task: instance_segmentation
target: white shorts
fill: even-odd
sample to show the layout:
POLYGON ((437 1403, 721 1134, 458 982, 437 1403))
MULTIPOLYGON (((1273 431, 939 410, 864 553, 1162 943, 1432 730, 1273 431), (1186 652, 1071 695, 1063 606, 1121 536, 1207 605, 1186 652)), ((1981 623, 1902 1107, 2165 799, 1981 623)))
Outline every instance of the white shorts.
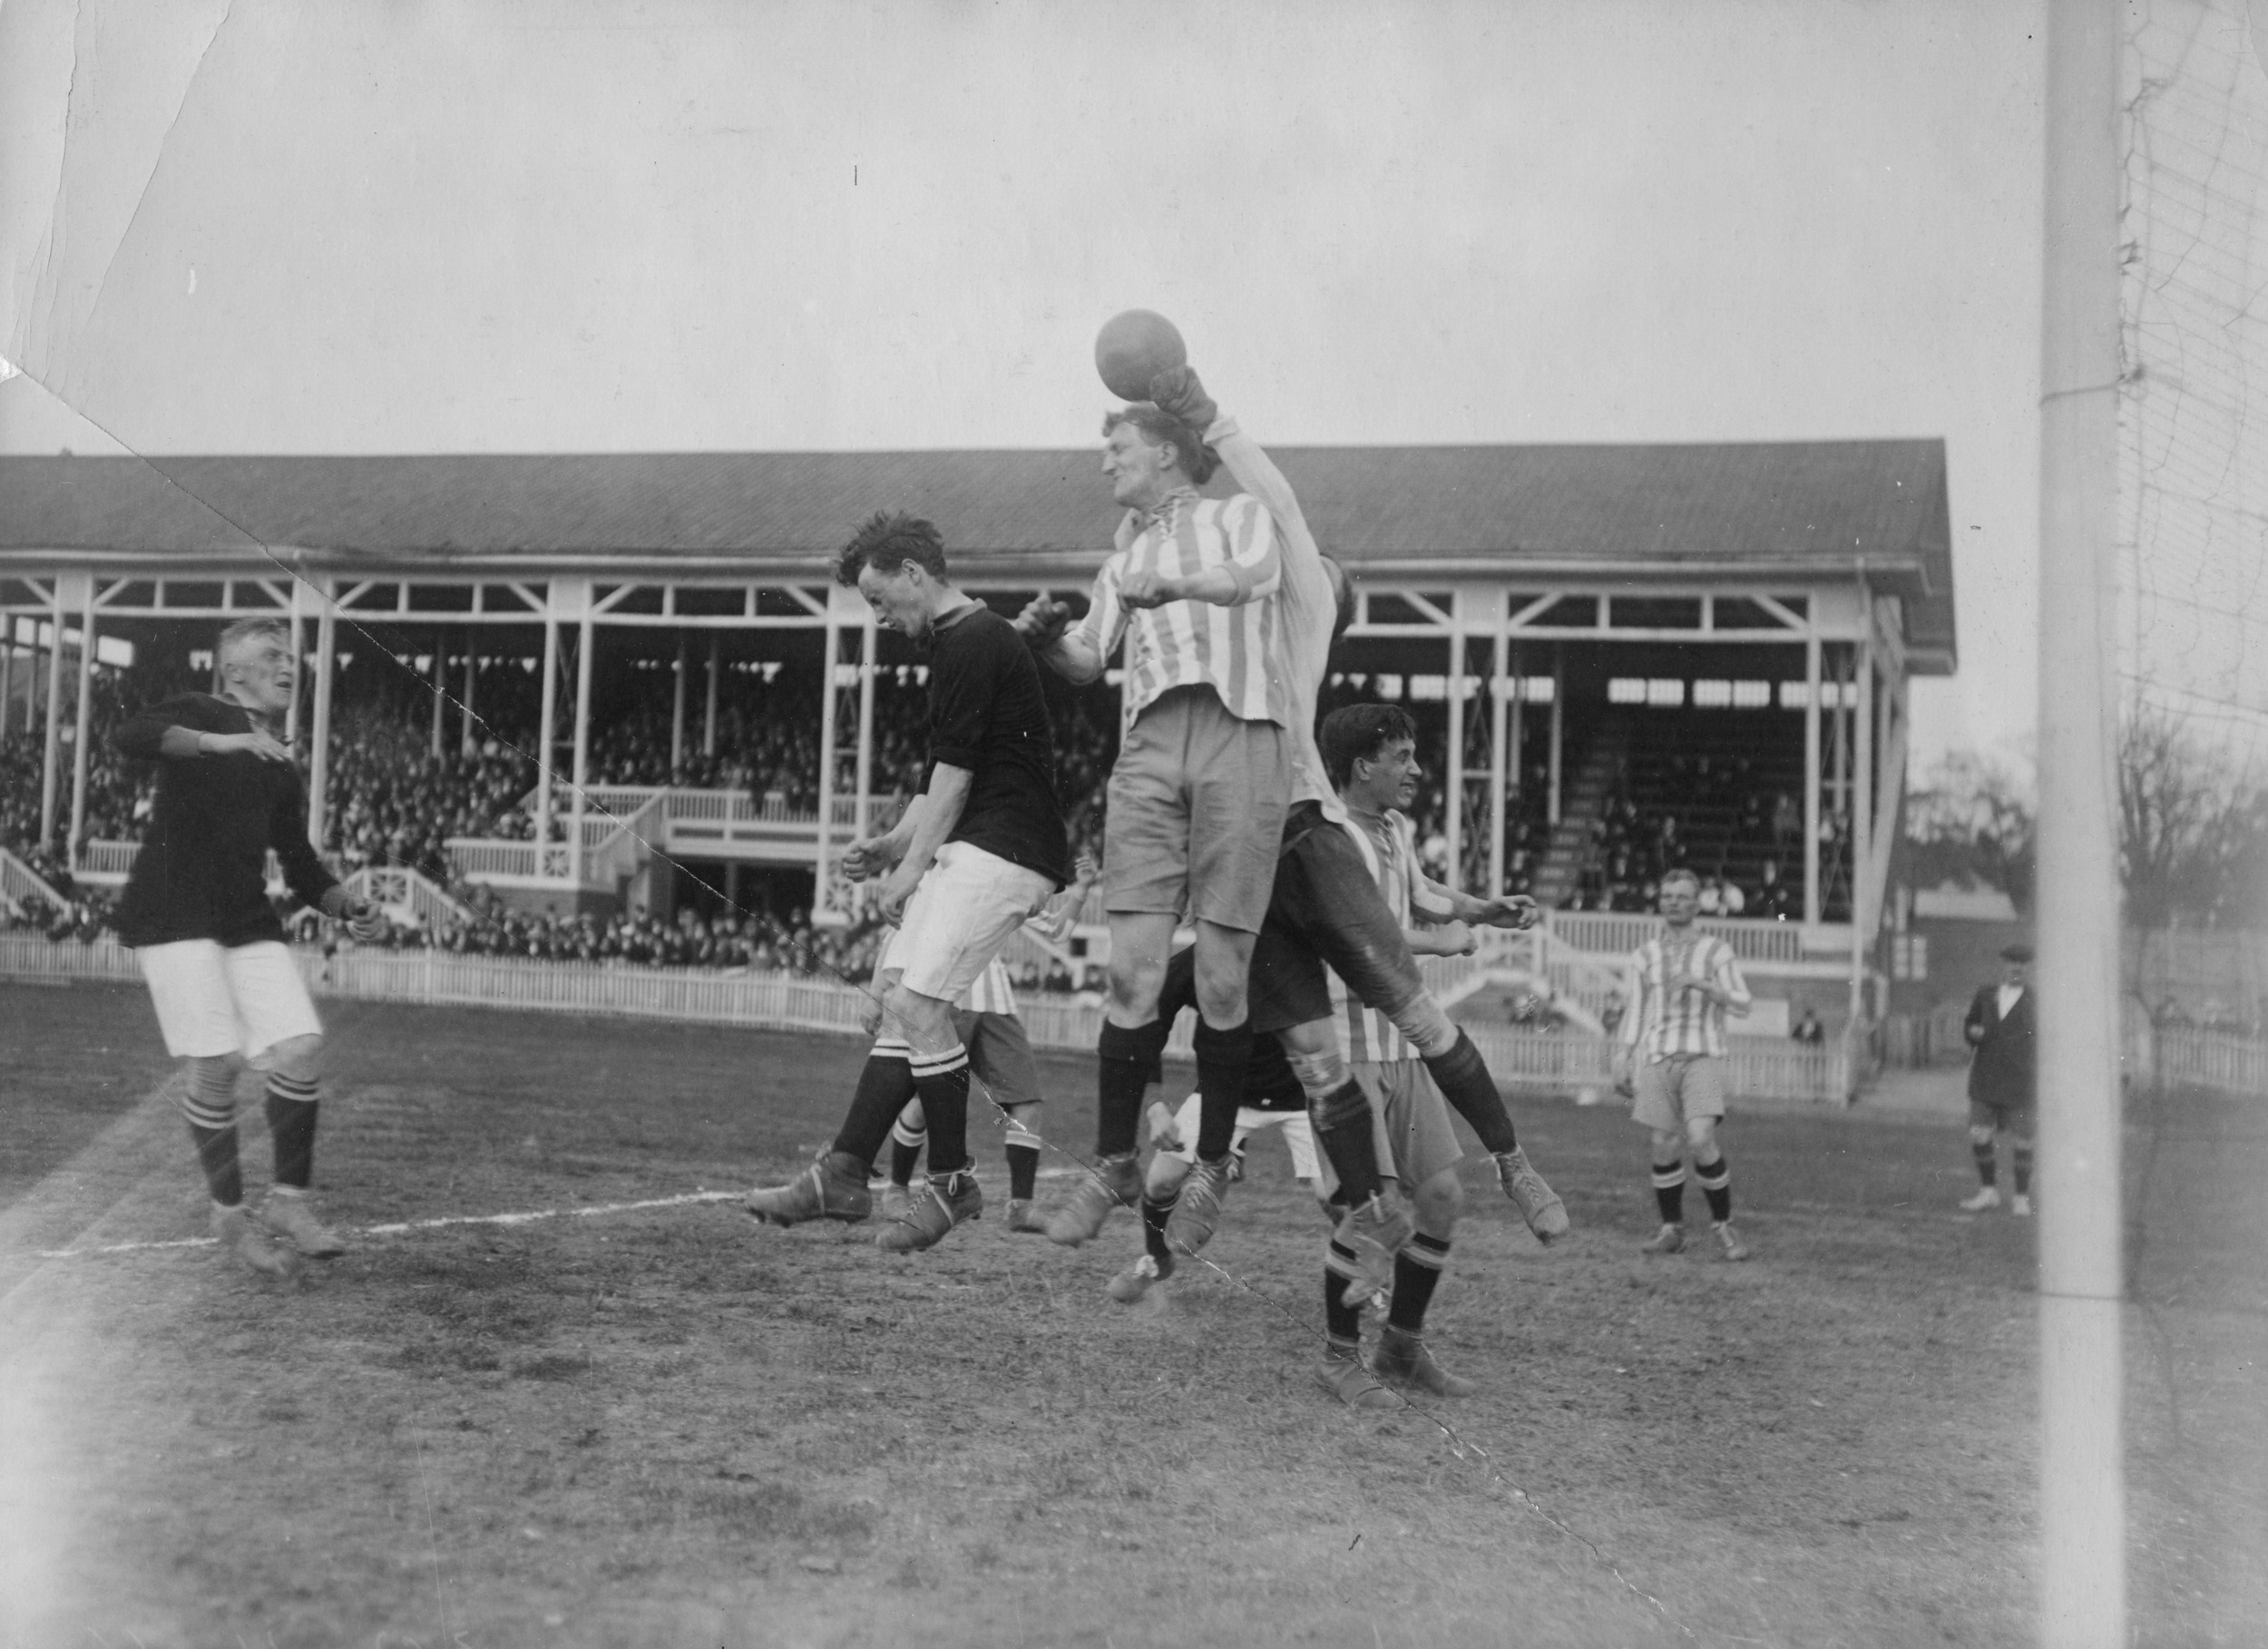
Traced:
POLYGON ((240 1052, 252 1060, 276 1044, 297 1037, 322 1035, 322 1028, 291 952, 283 943, 269 941, 227 948, 209 940, 189 940, 141 947, 136 953, 151 993, 168 1052, 174 1057, 214 1057, 240 1052))
POLYGON ((911 991, 949 1003, 959 1001, 1022 923, 1038 912, 1055 890, 1051 878, 964 842, 945 843, 907 902, 899 932, 890 950, 889 966, 903 969, 901 983, 911 991))
MULTIPOLYGON (((1309 1119, 1305 1111, 1275 1111, 1239 1107, 1235 1126, 1238 1139, 1268 1127, 1281 1127, 1292 1158, 1295 1178, 1309 1181, 1318 1178, 1318 1159, 1309 1119)), ((1194 1166, 1201 1111, 1201 1096, 1192 1093, 1175 1114, 1175 1130, 1181 1143, 1179 1149, 1164 1153, 1194 1166)))

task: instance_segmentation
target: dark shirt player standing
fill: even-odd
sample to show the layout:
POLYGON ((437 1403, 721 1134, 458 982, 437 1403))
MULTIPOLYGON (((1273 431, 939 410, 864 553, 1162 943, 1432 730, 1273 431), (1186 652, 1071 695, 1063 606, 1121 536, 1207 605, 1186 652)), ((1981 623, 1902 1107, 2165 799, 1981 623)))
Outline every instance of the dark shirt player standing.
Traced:
POLYGON ((1984 1212, 2000 1205, 1995 1159, 1997 1133, 2006 1131, 2011 1137, 2014 1215, 2028 1216, 2032 1211, 2029 1191, 2033 1165, 2036 1085, 2035 1020, 2028 973, 2034 954, 2028 945, 2012 944, 2000 951, 2004 975, 1999 984, 1983 986, 1974 996, 1964 1023, 1964 1037, 1974 1051, 1969 1077, 1970 1138, 1981 1188, 1960 1205, 1966 1212, 1984 1212))
POLYGON ((177 1091, 212 1197, 211 1229, 225 1254, 264 1274, 290 1275, 300 1255, 330 1258, 345 1248, 309 1207, 323 1031, 266 892, 265 856, 272 849, 298 898, 367 934, 374 913, 330 876, 308 840, 305 796, 288 749, 275 736, 295 689, 295 664, 285 627, 271 620, 243 620, 222 631, 216 648, 222 695, 181 694, 140 711, 117 728, 112 742, 121 754, 160 765, 153 814, 118 911, 122 940, 137 951, 169 1053, 183 1062, 177 1091), (274 1143, 275 1183, 256 1220, 246 1211, 233 1108, 238 1054, 266 1077, 265 1107, 274 1143))
POLYGON ((857 881, 883 876, 875 900, 882 916, 900 926, 890 961, 903 971, 883 996, 883 1025, 835 1146, 789 1185, 750 1192, 745 1206, 758 1220, 786 1225, 814 1218, 861 1221, 869 1215, 868 1170, 906 1102, 919 1096, 925 1117, 931 1172, 925 1190, 876 1236, 876 1246, 899 1252, 926 1248, 982 1209, 965 1141, 970 1065, 951 1010, 1010 937, 1070 875, 1066 839, 1054 789, 1051 727, 1037 668, 1015 627, 953 585, 936 527, 913 516, 876 514, 848 544, 836 566, 837 582, 858 589, 883 623, 930 649, 930 780, 891 832, 847 849, 843 866, 857 881))

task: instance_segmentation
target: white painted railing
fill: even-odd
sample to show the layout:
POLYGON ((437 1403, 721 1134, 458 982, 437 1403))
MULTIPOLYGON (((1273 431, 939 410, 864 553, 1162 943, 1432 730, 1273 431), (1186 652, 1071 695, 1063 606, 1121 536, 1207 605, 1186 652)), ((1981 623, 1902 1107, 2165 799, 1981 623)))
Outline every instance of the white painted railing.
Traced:
POLYGON ((9 909, 20 912, 26 899, 36 898, 59 908, 64 902, 62 895, 13 853, 0 848, 0 903, 5 903, 9 909))
MULTIPOLYGON (((1597 954, 1628 955, 1661 929, 1659 917, 1639 912, 1547 912, 1544 926, 1574 949, 1597 954)), ((1798 961, 1805 959, 1804 934, 1801 923, 1757 919, 1702 917, 1694 923, 1698 930, 1724 939, 1741 961, 1798 961)))
MULTIPOLYGON (((138 842, 101 839, 91 839, 80 844, 78 859, 73 873, 75 880, 97 886, 123 886, 142 849, 138 842)), ((270 893, 283 892, 286 886, 280 864, 272 850, 265 857, 265 881, 270 893)))
POLYGON ((402 866, 369 866, 357 871, 344 879, 344 885, 357 897, 381 906, 396 922, 437 930, 463 926, 475 921, 474 912, 419 872, 402 866))
MULTIPOLYGON (((840 982, 780 972, 728 972, 572 963, 344 947, 335 956, 301 949, 300 963, 317 994, 367 1000, 464 1005, 855 1033, 867 999, 864 991, 840 982)), ((1501 1085, 1557 1088, 1602 1087, 1609 1081, 1608 1044, 1594 1036, 1527 1035, 1482 1026, 1471 1034, 1501 1085)), ((1843 1102, 1849 1095, 1848 1065, 1840 1049, 1817 1049, 1733 1038, 1730 1083, 1739 1098, 1843 1102)), ((107 940, 88 944, 0 934, 0 975, 132 980, 139 978, 132 951, 107 940)), ((1020 1013, 1036 1047, 1083 1051, 1096 1045, 1102 1009, 1069 998, 1031 992, 1020 1000, 1020 1013)), ((1168 1046, 1169 1056, 1188 1058, 1191 1021, 1185 1016, 1168 1046)))
POLYGON ((81 843, 74 870, 75 877, 100 884, 112 882, 123 883, 140 850, 138 842, 93 839, 81 843))

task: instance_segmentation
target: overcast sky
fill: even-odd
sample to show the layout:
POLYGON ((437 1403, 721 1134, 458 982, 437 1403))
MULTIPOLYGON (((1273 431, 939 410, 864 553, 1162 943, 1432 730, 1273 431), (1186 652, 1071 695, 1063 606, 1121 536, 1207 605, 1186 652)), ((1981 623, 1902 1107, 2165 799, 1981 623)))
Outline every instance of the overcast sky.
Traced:
POLYGON ((264 0, 8 0, 0 8, 0 348, 24 374, 0 386, 0 451, 113 450, 77 414, 133 449, 164 453, 640 450, 1070 445, 1091 440, 1104 396, 1090 366, 1097 323, 1137 304, 1174 316, 1217 395, 1264 441, 1325 444, 1945 437, 1949 449, 1962 670, 1914 693, 1920 762, 1950 746, 2021 749, 2033 715, 2041 64, 2035 4, 1967 0, 1551 0, 1547 4, 929 5, 575 4, 308 7, 264 0))

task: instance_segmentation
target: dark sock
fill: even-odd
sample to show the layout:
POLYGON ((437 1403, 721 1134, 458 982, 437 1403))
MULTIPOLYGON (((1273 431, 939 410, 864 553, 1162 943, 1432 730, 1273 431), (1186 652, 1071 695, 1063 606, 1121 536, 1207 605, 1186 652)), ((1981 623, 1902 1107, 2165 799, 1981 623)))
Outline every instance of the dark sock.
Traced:
POLYGON ((1106 1020, 1098 1039, 1098 1085, 1097 1155, 1107 1157, 1129 1155, 1136 1150, 1142 1097, 1171 1029, 1164 1020, 1157 1020, 1140 1027, 1126 1028, 1106 1020))
POLYGON ((233 1123, 217 1128, 206 1127, 191 1122, 190 1130, 212 1201, 223 1206, 234 1207, 242 1204, 243 1193, 237 1130, 233 1123))
POLYGON ((1388 1321, 1391 1325, 1414 1335, 1422 1332, 1428 1306, 1450 1254, 1451 1242, 1418 1233, 1397 1254, 1388 1321))
POLYGON ((1730 1219, 1729 1162, 1721 1155, 1714 1164, 1695 1164, 1694 1177, 1703 1189, 1707 1201, 1713 1221, 1721 1224, 1730 1219))
POLYGON ((1682 1203, 1686 1175, 1684 1163, 1681 1157, 1667 1164, 1655 1163, 1652 1168, 1652 1182, 1661 1219, 1665 1224, 1677 1225, 1682 1220, 1682 1203))
POLYGON ((1031 1201, 1035 1195, 1040 1150, 1034 1146, 1009 1146, 1005 1152, 1009 1167, 1012 1200, 1031 1201))
POLYGON ((834 1149, 855 1156, 860 1164, 873 1164, 904 1105, 915 1097, 916 1089, 910 1066, 910 1054, 903 1043, 877 1043, 863 1067, 851 1106, 836 1137, 834 1149))
POLYGON ((1517 1135, 1495 1081, 1468 1035, 1461 1029, 1456 1040, 1447 1051, 1425 1059, 1429 1072, 1452 1108, 1472 1128, 1485 1150, 1496 1156, 1517 1148, 1517 1135))
MULTIPOLYGON (((1360 1303, 1351 1305, 1341 1303, 1340 1295, 1345 1278, 1327 1264, 1325 1284, 1326 1330, 1334 1348, 1358 1346, 1360 1338, 1360 1303)), ((1335 1243, 1329 1245, 1333 1260, 1344 1264, 1350 1273, 1354 1266, 1354 1255, 1335 1243)))
POLYGON ((970 1164, 965 1137, 970 1072, 965 1049, 957 1041, 949 1051, 938 1054, 916 1054, 912 1063, 913 1077, 927 1123, 931 1176, 955 1173, 970 1164))
POLYGON ((1217 1028, 1201 1020, 1192 1038, 1201 1103, 1196 1152, 1200 1160, 1216 1164, 1227 1157, 1234 1134, 1237 1112, 1241 1105, 1252 1044, 1251 1035, 1243 1022, 1232 1028, 1217 1028))
POLYGON ((1989 1188, 1996 1186, 1997 1172, 1994 1144, 1989 1141, 1983 1142, 1971 1141, 1972 1153, 1981 1186, 1989 1188))
POLYGON ((275 1184, 298 1190, 310 1189, 312 1180, 312 1156, 318 1117, 317 1087, 315 1082, 275 1072, 268 1078, 265 1093, 265 1109, 273 1144, 275 1184))
POLYGON ((1366 1202, 1383 1190, 1383 1178, 1376 1153, 1373 1121, 1367 1095, 1351 1077, 1342 1088, 1310 1104, 1313 1131, 1339 1180, 1341 1196, 1350 1208, 1366 1202))
POLYGON ((894 1137, 892 1140, 890 1178, 893 1184, 902 1186, 909 1186, 923 1152, 924 1142, 908 1143, 894 1137))
POLYGON ((1158 1198, 1145 1192, 1140 1204, 1146 1252, 1157 1262, 1161 1275, 1171 1269, 1174 1257, 1166 1241, 1166 1225, 1178 1198, 1177 1187, 1158 1198))
POLYGON ((2014 1194, 2019 1195, 2028 1195, 2033 1169, 2033 1146, 2029 1141, 2017 1141, 2012 1146, 2011 1161, 2014 1194))

